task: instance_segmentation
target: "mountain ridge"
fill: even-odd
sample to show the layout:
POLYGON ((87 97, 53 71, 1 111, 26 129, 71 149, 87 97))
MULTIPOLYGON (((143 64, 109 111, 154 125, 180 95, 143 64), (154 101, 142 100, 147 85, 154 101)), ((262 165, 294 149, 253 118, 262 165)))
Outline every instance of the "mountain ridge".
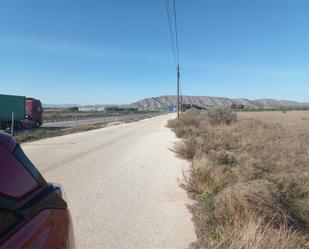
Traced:
MULTIPOLYGON (((225 108, 229 107, 233 104, 239 105, 242 104, 246 108, 292 108, 308 107, 309 103, 303 103, 295 101, 288 100, 266 99, 260 99, 252 100, 244 98, 233 99, 224 97, 197 96, 187 96, 182 96, 182 102, 185 104, 190 104, 199 106, 205 108, 225 108)), ((164 95, 164 96, 145 98, 136 102, 132 103, 128 105, 129 107, 147 110, 159 110, 166 109, 169 105, 177 106, 177 100, 176 96, 172 95, 164 95)))

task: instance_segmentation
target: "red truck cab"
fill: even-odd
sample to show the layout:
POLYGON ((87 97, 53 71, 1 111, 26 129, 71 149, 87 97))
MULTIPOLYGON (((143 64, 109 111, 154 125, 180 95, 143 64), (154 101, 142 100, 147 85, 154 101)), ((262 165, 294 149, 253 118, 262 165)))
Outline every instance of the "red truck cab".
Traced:
POLYGON ((40 101, 40 100, 32 98, 26 98, 26 121, 24 124, 26 127, 30 125, 33 127, 38 127, 42 125, 42 105, 40 101))

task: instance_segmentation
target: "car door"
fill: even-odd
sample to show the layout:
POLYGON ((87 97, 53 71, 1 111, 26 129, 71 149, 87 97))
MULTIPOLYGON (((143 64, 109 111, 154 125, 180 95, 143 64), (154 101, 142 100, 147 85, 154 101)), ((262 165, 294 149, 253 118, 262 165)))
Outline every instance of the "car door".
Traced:
POLYGON ((33 164, 24 153, 22 149, 9 135, 1 133, 0 136, 0 231, 0 248, 7 248, 74 248, 74 240, 70 214, 66 203, 62 197, 62 191, 60 187, 56 185, 47 183, 33 164))

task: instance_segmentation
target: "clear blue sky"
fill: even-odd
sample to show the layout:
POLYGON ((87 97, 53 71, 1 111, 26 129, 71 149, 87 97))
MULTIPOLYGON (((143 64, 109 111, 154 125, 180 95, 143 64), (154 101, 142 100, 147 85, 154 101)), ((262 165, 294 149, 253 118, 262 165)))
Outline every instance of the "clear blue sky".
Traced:
MULTIPOLYGON (((173 63, 165 5, 164 1, 85 1, 40 0, 32 1, 0 0, 0 93, 23 95, 39 98, 45 103, 53 104, 74 103, 80 104, 129 103, 141 98, 175 93, 175 69, 173 63)), ((244 97, 252 99, 263 98, 289 99, 309 102, 309 1, 181 1, 177 1, 180 51, 182 69, 182 90, 185 95, 221 96, 235 98, 244 97)))

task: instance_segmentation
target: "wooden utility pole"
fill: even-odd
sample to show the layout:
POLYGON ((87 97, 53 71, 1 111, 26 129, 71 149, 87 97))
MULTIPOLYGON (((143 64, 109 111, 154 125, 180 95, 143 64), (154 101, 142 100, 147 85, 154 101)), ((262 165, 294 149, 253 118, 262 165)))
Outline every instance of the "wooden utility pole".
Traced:
POLYGON ((179 95, 180 91, 180 76, 179 67, 179 63, 177 66, 177 118, 179 118, 180 110, 180 93, 179 95))

